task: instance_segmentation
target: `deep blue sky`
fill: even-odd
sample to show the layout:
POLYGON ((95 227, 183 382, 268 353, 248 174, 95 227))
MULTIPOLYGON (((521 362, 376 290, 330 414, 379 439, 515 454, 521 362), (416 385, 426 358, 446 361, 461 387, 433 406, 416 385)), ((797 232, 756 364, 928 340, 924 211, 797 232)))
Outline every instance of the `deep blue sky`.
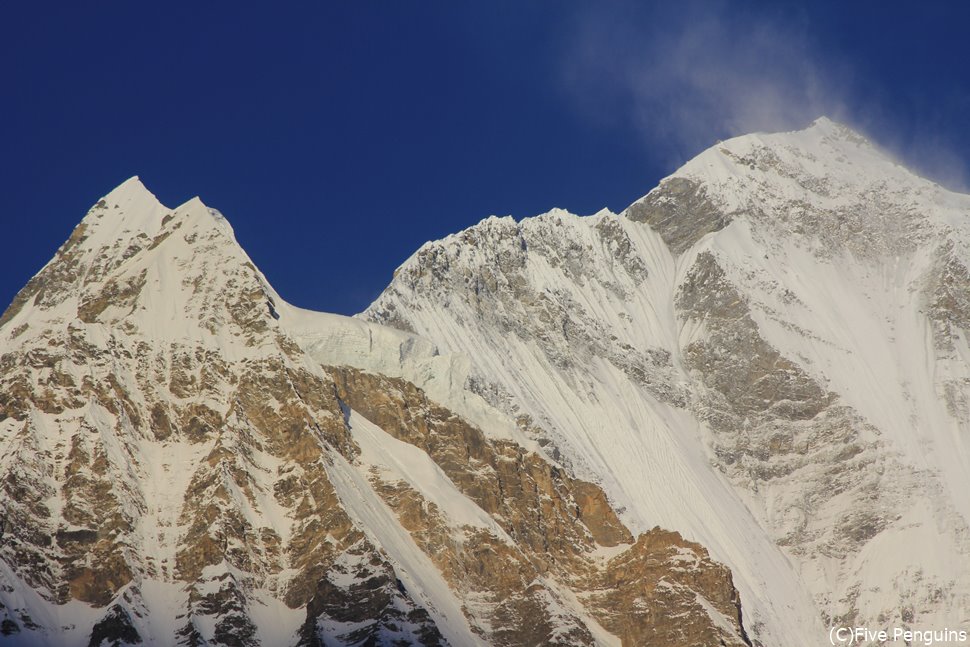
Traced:
POLYGON ((801 127, 823 111, 858 127, 929 176, 951 186, 966 186, 970 144, 970 10, 964 2, 920 3, 704 3, 586 3, 553 0, 530 2, 443 2, 169 3, 8 3, 0 12, 0 189, 0 301, 4 303, 47 261, 93 201, 135 173, 169 207, 197 195, 230 218, 239 240, 284 298, 300 306, 349 314, 363 309, 389 281, 392 271, 422 243, 468 226, 491 214, 530 216, 558 206, 586 215, 604 207, 621 210, 707 144, 743 131, 801 127))

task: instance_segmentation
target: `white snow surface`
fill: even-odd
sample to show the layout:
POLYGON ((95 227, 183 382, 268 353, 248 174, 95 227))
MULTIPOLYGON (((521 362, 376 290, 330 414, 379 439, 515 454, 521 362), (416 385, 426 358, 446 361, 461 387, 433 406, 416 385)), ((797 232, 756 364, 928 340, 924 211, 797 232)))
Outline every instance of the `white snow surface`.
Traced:
MULTIPOLYGON (((661 183, 658 192, 674 177, 693 180, 732 222, 675 256, 651 227, 605 211, 584 218, 558 210, 520 221, 492 217, 465 231, 423 246, 397 270, 390 286, 361 317, 409 327, 445 355, 469 357, 469 384, 497 408, 515 416, 526 415, 551 439, 576 475, 601 483, 634 532, 657 525, 681 531, 730 566, 741 594, 748 633, 769 645, 818 645, 827 638, 826 616, 855 605, 857 620, 876 626, 883 610, 898 613, 903 600, 913 605, 914 626, 935 627, 967 625, 970 596, 970 419, 948 410, 943 393, 947 381, 970 393, 968 331, 956 331, 956 347, 949 355, 936 349, 925 290, 948 242, 964 266, 970 262, 970 196, 955 194, 909 172, 853 131, 823 118, 801 132, 741 136, 710 148, 661 183), (712 451, 712 429, 676 399, 690 400, 705 389, 684 365, 684 348, 709 336, 706 323, 685 318, 676 307, 677 292, 701 252, 711 252, 747 305, 763 339, 822 385, 861 418, 861 441, 871 443, 870 475, 899 488, 878 495, 891 516, 888 526, 858 550, 841 557, 802 553, 798 545, 778 546, 793 501, 825 492, 825 477, 815 473, 813 481, 743 482, 727 474, 712 451), (669 352, 670 363, 643 383, 622 370, 622 358, 653 350, 669 352), (632 253, 610 241, 627 239, 632 253), (645 275, 629 257, 643 261, 645 275)), ((860 503, 826 493, 821 518, 808 521, 831 531, 860 503)))
MULTIPOLYGON (((504 387, 519 406, 547 429, 560 432, 557 441, 579 477, 600 483, 621 512, 623 521, 636 533, 658 526, 676 530, 707 547, 715 558, 730 565, 749 621, 765 623, 764 644, 815 645, 824 633, 815 606, 785 555, 771 540, 737 494, 711 466, 699 427, 692 415, 660 402, 631 383, 615 366, 596 358, 570 374, 559 370, 536 344, 477 326, 474 313, 459 310, 457 299, 446 309, 428 300, 410 310, 411 303, 397 302, 421 335, 438 342, 445 353, 465 353, 485 378, 504 387)), ((581 219, 559 211, 523 221, 520 226, 544 225, 542 236, 555 236, 568 227, 571 235, 591 245, 596 221, 611 218, 628 232, 656 279, 623 300, 601 285, 587 282, 587 294, 540 257, 527 268, 529 282, 545 290, 569 289, 571 297, 607 320, 605 329, 626 339, 637 348, 656 346, 676 348, 677 328, 672 309, 657 306, 670 302, 676 265, 659 236, 647 228, 606 213, 581 219)), ((510 218, 485 220, 480 226, 487 233, 494 229, 517 227, 510 218)), ((487 249, 462 248, 463 255, 483 254, 487 249)), ((603 267, 591 271, 610 272, 608 256, 603 255, 603 267)), ((452 236, 441 245, 456 241, 452 236)))
MULTIPOLYGON (((462 610, 462 605, 428 556, 416 544, 408 532, 402 527, 394 513, 371 487, 364 471, 339 455, 334 453, 334 462, 328 472, 337 493, 351 518, 360 523, 362 529, 375 546, 381 546, 395 568, 395 572, 416 599, 431 615, 443 636, 453 645, 484 645, 481 639, 473 633, 462 610)), ((358 416, 354 421, 355 437, 384 433, 358 416)), ((454 498, 456 493, 447 493, 454 498)))
MULTIPOLYGON (((226 392, 180 398, 167 391, 167 381, 182 349, 217 359, 238 370, 253 362, 282 354, 273 334, 272 304, 290 311, 238 245, 227 220, 195 198, 172 210, 163 205, 134 177, 104 197, 83 220, 74 238, 61 249, 75 258, 70 275, 57 274, 44 295, 29 299, 0 330, 0 354, 47 347, 47 338, 60 341, 71 335, 71 343, 91 349, 85 362, 58 361, 74 382, 104 379, 106 372, 120 380, 139 411, 150 409, 135 371, 160 373, 161 401, 172 399, 181 405, 202 404, 225 414, 233 401, 226 392), (269 332, 245 339, 222 302, 242 290, 259 290, 258 314, 269 321, 269 332), (78 309, 108 286, 129 283, 141 286, 130 299, 111 300, 93 322, 78 322, 78 309), (150 349, 153 365, 138 364, 132 356, 150 349)), ((113 495, 135 527, 127 538, 135 579, 114 596, 148 646, 174 646, 190 605, 189 586, 177 576, 177 555, 189 530, 183 511, 192 494, 191 482, 218 442, 236 451, 240 439, 216 438, 194 443, 176 436, 162 440, 91 399, 83 408, 58 414, 32 410, 26 423, 7 416, 0 423, 0 474, 34 469, 33 457, 56 461, 48 474, 31 474, 44 488, 44 504, 51 512, 48 533, 83 529, 64 524, 61 516, 68 503, 55 476, 65 472, 65 445, 90 453, 103 452, 113 495)), ((6 612, 20 627, 8 640, 24 645, 87 645, 93 626, 107 611, 77 601, 56 605, 31 588, 0 558, 0 620, 6 612), (26 625, 27 615, 40 627, 35 630, 26 625)), ((293 573, 285 569, 255 585, 256 578, 224 563, 206 568, 195 588, 203 594, 237 581, 246 594, 245 613, 254 624, 259 645, 294 644, 307 609, 287 607, 281 598, 293 573)), ((421 554, 400 525, 394 532, 380 534, 387 544, 375 543, 397 569, 410 569, 414 574, 398 573, 433 608, 429 609, 453 645, 479 644, 465 622, 460 606, 428 559, 421 554)), ((271 529, 285 546, 291 537, 292 513, 272 494, 282 461, 257 447, 246 447, 247 468, 253 484, 250 498, 223 469, 222 483, 233 505, 251 529, 271 529)), ((370 495, 355 494, 347 510, 355 523, 368 530, 377 517, 352 514, 362 509, 357 501, 380 501, 365 479, 371 465, 359 462, 333 471, 340 483, 367 489, 370 495)), ((192 622, 204 639, 212 639, 218 617, 202 612, 192 615, 192 622)), ((439 506, 457 501, 439 472, 437 482, 424 478, 419 483, 436 486, 439 506)), ((306 356, 304 369, 323 376, 319 364, 306 356)), ((226 537, 229 547, 248 548, 240 538, 226 537)), ((204 365, 186 379, 203 380, 204 365)), ((397 524, 393 515, 382 521, 397 524)))
MULTIPOLYGON (((956 329, 952 349, 940 350, 926 295, 946 244, 963 265, 970 263, 970 196, 955 194, 910 173, 844 126, 822 119, 801 132, 742 136, 711 148, 668 177, 698 182, 731 222, 674 256, 657 230, 606 210, 584 218, 559 210, 520 221, 495 217, 418 250, 397 272, 386 292, 357 319, 303 310, 285 303, 255 268, 263 294, 276 307, 279 327, 321 365, 347 365, 411 381, 492 437, 513 439, 603 487, 634 533, 659 525, 700 543, 731 568, 742 601, 747 632, 765 645, 816 646, 828 638, 825 616, 853 603, 861 620, 876 625, 878 613, 902 599, 917 601, 916 624, 927 629, 970 625, 970 415, 947 406, 948 387, 970 397, 970 331, 956 329), (880 532, 844 555, 824 556, 779 542, 800 497, 818 497, 817 483, 743 481, 714 455, 714 432, 691 405, 705 389, 685 364, 684 348, 710 336, 709 323, 685 318, 675 305, 678 292, 701 253, 711 253, 746 304, 762 338, 828 390, 865 423, 859 437, 871 453, 871 470, 885 470, 902 485, 881 498, 893 516, 880 532), (444 278, 428 273, 447 260, 444 278), (376 321, 410 325, 411 333, 376 321)), ((251 264, 223 217, 196 198, 173 210, 162 206, 135 177, 105 196, 103 210, 89 214, 82 253, 124 280, 143 278, 147 287, 132 304, 108 304, 107 314, 127 308, 143 338, 158 348, 199 342, 233 362, 277 354, 275 345, 251 346, 200 322, 220 315, 185 284, 182 270, 198 237, 211 244, 210 266, 194 269, 221 278, 216 266, 251 264), (169 240, 157 240, 167 217, 183 224, 169 240), (128 259, 132 246, 145 250, 128 259)), ((384 552, 402 580, 453 645, 481 644, 461 610, 461 602, 367 482, 373 469, 390 480, 403 480, 460 526, 500 529, 423 454, 351 412, 349 422, 362 456, 353 464, 335 454, 328 472, 349 515, 384 552)), ((138 627, 153 645, 172 645, 171 629, 186 606, 186 593, 171 578, 180 535, 179 512, 192 473, 178 466, 200 462, 212 446, 112 434, 116 419, 93 404, 82 413, 83 423, 109 452, 111 466, 131 466, 117 482, 138 482, 139 490, 116 493, 139 520, 136 530, 158 577, 141 579, 136 603, 152 610, 138 627)), ((0 601, 9 608, 29 608, 43 627, 74 627, 57 636, 58 644, 83 644, 100 611, 79 603, 49 605, 0 560, 0 601)), ((0 329, 0 354, 74 321, 83 292, 47 308, 29 303, 0 329)), ((35 412, 24 431, 10 419, 0 423, 0 474, 17 469, 16 456, 57 446, 59 417, 35 412)), ((251 611, 264 644, 289 641, 306 613, 283 606, 269 591, 259 591, 251 611)), ((285 543, 290 522, 267 488, 253 507, 240 494, 237 501, 252 526, 276 528, 285 543)), ((808 525, 835 527, 859 502, 833 494, 808 525)), ((78 330, 81 338, 98 347, 108 346, 113 331, 95 324, 78 330)), ((276 473, 275 459, 255 451, 256 472, 276 473)), ((17 644, 52 644, 52 637, 24 631, 17 644)), ((64 504, 54 492, 46 503, 55 519, 64 504)), ((86 275, 92 293, 104 284, 86 275)))

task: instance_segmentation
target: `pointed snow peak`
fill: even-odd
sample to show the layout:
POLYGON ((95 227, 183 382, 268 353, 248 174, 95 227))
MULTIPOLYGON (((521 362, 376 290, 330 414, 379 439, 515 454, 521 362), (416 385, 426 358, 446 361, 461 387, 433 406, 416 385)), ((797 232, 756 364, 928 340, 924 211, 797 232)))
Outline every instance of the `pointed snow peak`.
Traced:
POLYGON ((232 227, 220 213, 204 204, 200 197, 196 196, 186 201, 174 209, 164 206, 137 176, 133 176, 107 194, 91 208, 81 223, 86 247, 94 248, 126 246, 129 242, 140 238, 143 243, 165 233, 167 224, 178 227, 188 226, 200 230, 216 229, 227 235, 235 243, 232 227))
POLYGON ((193 210, 206 209, 208 208, 201 199, 201 196, 194 196, 180 205, 177 209, 180 210, 193 210))
POLYGON ((675 178, 706 186, 710 196, 726 199, 731 208, 742 208, 752 197, 752 191, 773 193, 793 199, 826 199, 854 193, 858 194, 882 185, 915 189, 928 184, 881 152, 860 133, 823 115, 803 129, 789 132, 748 134, 717 143, 695 157, 662 182, 658 190, 675 178))
POLYGON ((147 188, 140 179, 138 175, 129 178, 120 184, 103 198, 107 201, 111 200, 126 201, 141 198, 157 199, 147 188))
POLYGON ((722 229, 739 217, 758 223, 757 230, 771 229, 784 238, 794 236, 829 250, 847 247, 864 255, 901 252, 917 239, 932 235, 938 225, 952 220, 961 205, 965 208, 970 198, 944 192, 939 186, 910 172, 851 128, 822 116, 805 129, 787 132, 750 134, 720 142, 703 152, 661 182, 659 186, 625 210, 628 218, 648 224, 659 232, 675 254, 682 253, 709 234, 722 229), (938 209, 939 205, 952 203, 954 208, 938 209))
POLYGON ((703 164, 711 165, 711 156, 720 156, 736 171, 767 170, 770 166, 775 171, 813 175, 834 173, 849 176, 862 169, 882 166, 893 167, 894 163, 876 150, 863 135, 846 125, 823 116, 818 118, 805 128, 793 131, 772 133, 755 133, 739 136, 716 144, 686 164, 680 171, 703 164))
POLYGON ((802 130, 819 132, 821 134, 833 134, 843 130, 850 130, 847 126, 833 120, 826 116, 820 116, 811 123, 808 127, 802 130))
MULTIPOLYGON (((862 133, 843 123, 834 121, 827 117, 823 116, 815 120, 807 128, 792 134, 801 135, 798 145, 806 146, 805 140, 826 144, 833 149, 865 149, 870 152, 876 152, 871 143, 862 133)), ((780 140, 786 139, 780 134, 776 137, 780 140)))
POLYGON ((796 131, 824 139, 847 141, 857 145, 869 145, 868 139, 858 131, 843 123, 835 121, 825 116, 821 116, 814 121, 806 128, 801 131, 796 131))
POLYGON ((44 325, 56 326, 75 319, 91 324, 118 325, 122 320, 156 340, 197 337, 217 333, 229 322, 235 322, 236 332, 248 334, 266 329, 264 318, 272 318, 274 304, 282 302, 236 240, 231 227, 222 215, 195 197, 172 210, 162 205, 135 176, 121 185, 95 204, 55 256, 16 297, 15 302, 0 321, 0 327, 16 318, 15 326, 30 320, 38 330, 44 325), (235 305, 242 301, 256 308, 251 321, 235 305), (192 324, 175 317, 173 313, 185 313, 192 324))
POLYGON ((237 244, 232 226, 221 212, 206 205, 199 196, 195 196, 177 207, 173 212, 174 218, 201 230, 212 229, 219 231, 229 237, 233 244, 237 244))
POLYGON ((133 176, 122 183, 103 197, 96 206, 103 206, 104 208, 116 210, 128 217, 147 214, 159 211, 169 211, 143 183, 138 176, 133 176))
POLYGON ((173 217, 176 221, 180 221, 187 225, 199 226, 200 225, 204 226, 211 221, 211 216, 209 207, 203 203, 200 197, 196 196, 181 204, 173 210, 173 217))
POLYGON ((121 239, 130 239, 142 234, 154 236, 161 224, 161 220, 170 210, 159 202, 155 195, 145 187, 138 176, 133 176, 108 193, 90 209, 81 224, 89 246, 102 245, 121 239))

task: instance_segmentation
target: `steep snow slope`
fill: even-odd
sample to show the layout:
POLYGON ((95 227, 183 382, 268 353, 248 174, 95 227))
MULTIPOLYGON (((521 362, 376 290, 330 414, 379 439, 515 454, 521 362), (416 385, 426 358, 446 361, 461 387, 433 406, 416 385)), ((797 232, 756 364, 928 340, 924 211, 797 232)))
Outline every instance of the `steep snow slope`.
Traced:
MULTIPOLYGON (((366 639, 444 642, 434 619, 438 608, 459 608, 449 588, 412 589, 430 613, 397 580, 385 554, 364 536, 361 519, 349 518, 326 474, 325 465, 355 451, 328 373, 304 354, 279 326, 276 295, 237 244, 227 221, 196 198, 174 210, 166 209, 133 177, 95 205, 55 257, 20 294, 4 316, 0 329, 3 389, 0 398, 0 471, 4 476, 2 561, 1 634, 18 644, 239 644, 316 644, 321 635, 341 643, 366 639)), ((475 640, 461 614, 440 625, 454 645, 475 640)))
POLYGON ((479 394, 521 421, 522 428, 580 477, 601 483, 635 532, 658 525, 677 529, 711 549, 718 558, 730 564, 743 598, 749 630, 763 622, 767 628, 753 633, 769 644, 815 644, 814 636, 824 635, 812 603, 784 556, 721 476, 711 469, 697 422, 680 407, 689 397, 686 378, 677 375, 674 351, 678 333, 672 309, 661 306, 671 300, 675 266, 661 239, 648 229, 605 212, 582 220, 560 211, 516 224, 510 219, 489 219, 471 231, 426 246, 398 271, 398 278, 370 312, 384 322, 387 310, 401 317, 422 336, 436 340, 444 353, 462 352, 474 359, 470 383, 479 394), (412 282, 428 292, 400 296, 398 291, 412 282), (437 274, 433 268, 457 266, 461 275, 437 274), (628 264, 617 262, 617 249, 627 249, 628 264), (435 302, 440 294, 450 296, 447 308, 435 302))
POLYGON ((97 203, 54 258, 20 293, 0 322, 0 639, 17 644, 355 644, 364 641, 433 644, 720 644, 817 645, 831 624, 936 628, 970 623, 970 344, 970 200, 913 175, 846 128, 823 119, 801 132, 733 138, 698 156, 623 213, 579 217, 557 210, 522 222, 497 217, 418 250, 362 319, 299 310, 283 302, 237 244, 227 221, 196 198, 173 210, 160 205, 135 177, 97 203))
POLYGON ((634 536, 621 522, 602 490, 550 462, 508 416, 464 388, 471 367, 467 356, 441 356, 429 341, 359 320, 298 310, 282 301, 239 247, 226 220, 196 198, 173 210, 163 207, 134 177, 95 205, 49 264, 31 280, 0 319, 0 640, 19 645, 478 645, 630 645, 644 642, 749 645, 730 571, 710 558, 704 547, 657 527, 634 536))
POLYGON ((633 530, 663 524, 705 544, 734 571, 752 637, 770 645, 818 645, 831 622, 939 627, 969 622, 970 594, 968 370, 970 197, 950 193, 895 164, 857 134, 824 118, 802 132, 734 138, 704 152, 619 216, 606 212, 581 218, 558 210, 516 223, 510 218, 490 218, 463 232, 424 246, 398 269, 390 286, 362 317, 411 331, 435 342, 442 353, 469 356, 468 385, 488 402, 517 419, 521 428, 580 476, 602 484, 633 530))
MULTIPOLYGON (((799 552, 803 576, 831 617, 939 626, 970 620, 970 497, 970 426, 961 405, 969 393, 967 327, 970 196, 952 194, 893 163, 857 134, 823 119, 806 131, 772 136, 747 136, 701 155, 676 174, 702 185, 733 222, 686 253, 681 266, 688 269, 704 251, 712 254, 745 303, 762 339, 783 357, 791 360, 820 391, 801 402, 821 397, 829 402, 812 418, 816 429, 805 429, 809 414, 771 413, 760 431, 763 444, 817 443, 819 434, 841 450, 833 455, 809 457, 787 477, 776 475, 783 460, 757 458, 731 469, 735 481, 756 495, 751 498, 778 538, 799 552)), ((734 450, 758 437, 759 431, 748 429, 726 443, 734 450)), ((705 334, 698 331, 682 339, 685 349, 705 334)))

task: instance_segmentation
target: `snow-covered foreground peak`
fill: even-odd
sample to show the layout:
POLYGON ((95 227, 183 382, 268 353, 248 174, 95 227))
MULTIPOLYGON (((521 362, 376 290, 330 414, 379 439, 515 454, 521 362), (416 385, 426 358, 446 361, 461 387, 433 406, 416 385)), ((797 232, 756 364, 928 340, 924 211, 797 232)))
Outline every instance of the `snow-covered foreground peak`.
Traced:
POLYGON ((137 331, 157 344, 202 340, 231 354, 235 337, 249 335, 250 316, 271 322, 278 297, 236 241, 227 219, 196 197, 173 209, 163 206, 135 176, 96 202, 52 260, 25 286, 1 320, 11 338, 32 335, 48 326, 70 326, 75 320, 108 328, 122 327, 126 332, 137 331), (228 305, 241 292, 250 300, 263 303, 263 313, 245 313, 228 305))
POLYGON ((495 217, 416 250, 377 301, 357 319, 311 312, 284 303, 236 242, 227 221, 196 198, 169 210, 134 177, 95 205, 68 240, 0 318, 0 644, 285 645, 349 644, 532 645, 701 644, 818 645, 833 625, 937 629, 970 624, 970 234, 970 200, 913 175, 847 128, 821 119, 801 132, 736 137, 701 154, 623 212, 580 217, 558 209, 523 221, 495 217))
POLYGON ((361 317, 405 329, 434 342, 440 353, 469 356, 469 388, 509 415, 553 457, 581 477, 600 483, 634 530, 655 524, 679 530, 732 567, 753 639, 776 645, 820 644, 831 624, 940 627, 970 622, 970 503, 970 271, 970 196, 952 193, 907 171, 851 130, 824 119, 799 132, 749 135, 719 143, 695 158, 618 216, 605 212, 585 218, 558 211, 521 221, 494 218, 421 248, 396 271, 393 282, 361 317))
MULTIPOLYGON (((167 230, 165 225, 174 222, 200 232, 207 229, 220 230, 230 241, 235 242, 231 226, 218 212, 206 206, 197 195, 173 209, 161 204, 153 193, 143 184, 138 176, 133 176, 100 199, 81 221, 77 237, 85 239, 79 242, 78 248, 95 252, 122 247, 126 242, 130 245, 147 236, 152 239, 167 230)), ((239 248, 236 253, 244 253, 239 248)))
POLYGON ((238 245, 226 220, 196 198, 172 210, 165 207, 134 177, 97 203, 47 265, 26 285, 0 320, 0 643, 18 645, 459 645, 606 645, 658 643, 749 645, 731 572, 698 544, 659 527, 628 529, 601 488, 562 469, 506 414, 466 387, 472 368, 468 355, 440 353, 434 344, 416 335, 356 319, 303 311, 282 301, 238 245))

